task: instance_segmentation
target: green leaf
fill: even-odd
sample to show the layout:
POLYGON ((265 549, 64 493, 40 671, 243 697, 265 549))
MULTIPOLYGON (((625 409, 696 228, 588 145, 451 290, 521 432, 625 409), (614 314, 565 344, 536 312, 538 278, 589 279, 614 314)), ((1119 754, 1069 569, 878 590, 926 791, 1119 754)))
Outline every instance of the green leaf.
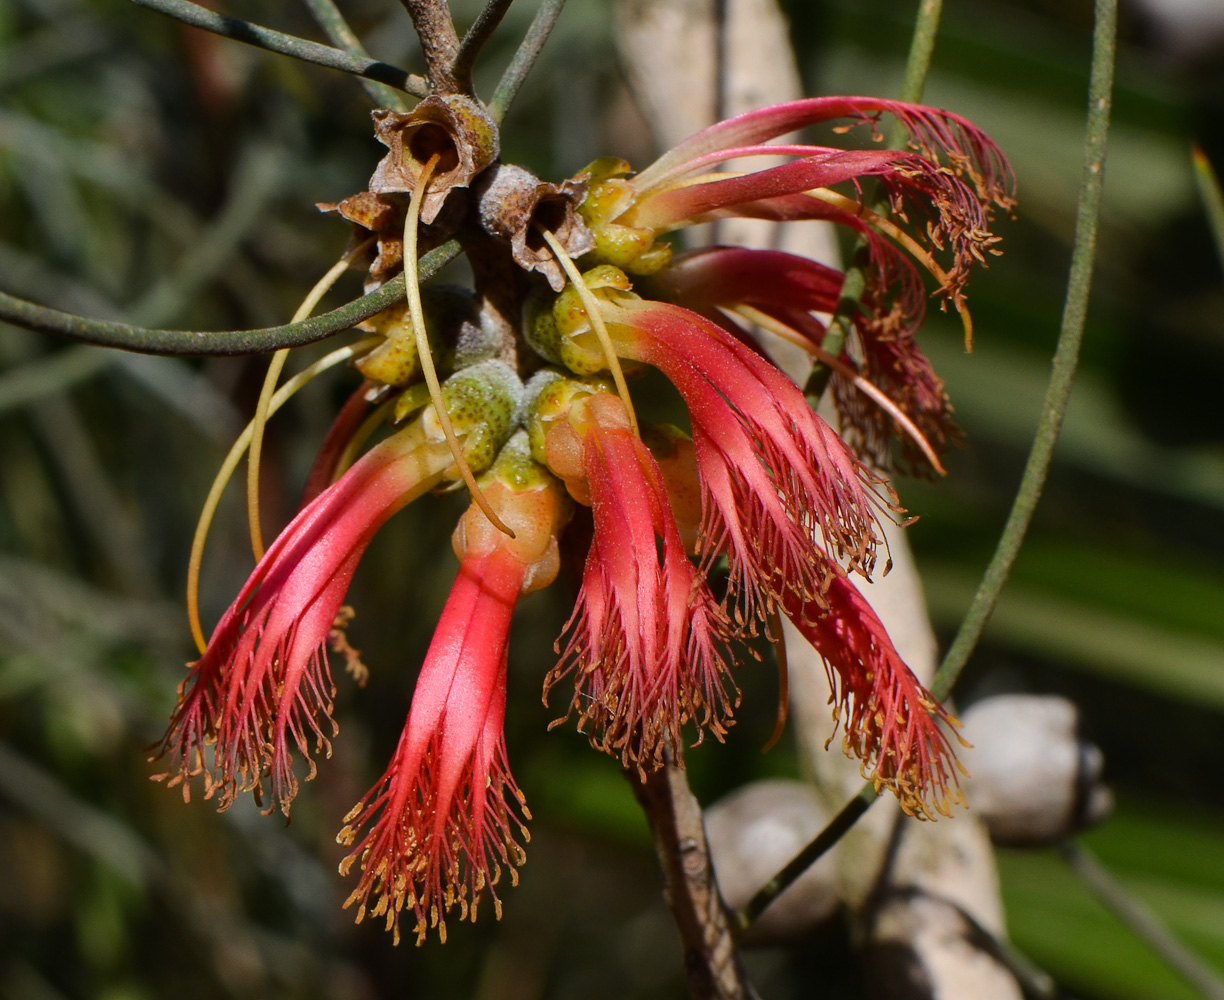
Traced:
MULTIPOLYGON (((1198 997, 1152 951, 1089 893, 1062 859, 1052 852, 1001 851, 997 854, 1010 935, 1019 948, 1067 985, 1121 1000, 1178 1000, 1198 997)), ((1123 800, 1113 818, 1082 838, 1112 873, 1178 937, 1205 961, 1224 974, 1224 817, 1192 812, 1150 801, 1123 800)))
MULTIPOLYGON (((1012 584, 1005 589, 985 632, 986 640, 1164 694, 1224 710, 1224 643, 1170 629, 1125 614, 1068 600, 1062 596, 1012 584)), ((973 570, 923 562, 924 587, 933 622, 940 627, 956 627, 969 604, 979 578, 973 570)))

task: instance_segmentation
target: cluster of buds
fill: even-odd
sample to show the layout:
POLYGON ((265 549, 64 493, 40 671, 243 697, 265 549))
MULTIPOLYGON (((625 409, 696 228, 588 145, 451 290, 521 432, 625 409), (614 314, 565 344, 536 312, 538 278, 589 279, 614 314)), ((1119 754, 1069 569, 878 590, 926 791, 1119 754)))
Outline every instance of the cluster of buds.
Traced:
POLYGON ((303 509, 266 552, 185 679, 162 749, 171 763, 163 778, 187 791, 196 777, 224 809, 246 789, 287 812, 299 786, 295 761, 331 751, 333 690, 326 645, 344 651, 345 593, 362 551, 389 516, 426 493, 468 485, 474 501, 453 536, 460 567, 417 681, 406 725, 389 768, 349 815, 339 840, 354 849, 341 868, 360 872, 349 902, 399 935, 400 915, 410 913, 418 942, 453 911, 472 918, 482 898, 522 862, 528 810, 509 768, 503 733, 508 632, 517 597, 553 583, 565 552, 582 582, 544 691, 572 685, 567 717, 630 772, 644 776, 689 742, 725 737, 740 699, 732 671, 749 637, 780 641, 784 616, 825 658, 848 753, 911 814, 928 819, 960 798, 945 712, 902 662, 880 621, 852 581, 888 568, 878 518, 903 514, 883 475, 891 461, 936 468, 953 431, 944 389, 914 341, 927 297, 916 261, 936 277, 938 296, 965 315, 964 283, 971 265, 993 251, 990 212, 1011 207, 1012 176, 999 150, 970 123, 946 111, 868 98, 811 99, 753 112, 698 133, 637 174, 622 160, 606 158, 558 185, 498 160, 497 128, 471 97, 432 96, 410 113, 375 112, 377 137, 389 148, 366 190, 329 207, 356 226, 352 256, 364 255, 372 288, 405 271, 407 301, 364 324, 377 341, 355 364, 365 380, 339 415, 312 473, 303 509), (862 237, 870 255, 866 287, 843 340, 835 345, 826 325, 841 296, 845 274, 795 255, 722 246, 676 254, 667 232, 724 216, 836 222, 862 237), (847 437, 839 436, 768 356, 760 332, 796 343, 833 371, 832 393, 847 437), (875 131, 885 112, 905 127, 910 148, 853 150, 773 141, 798 129, 839 118, 875 131), (629 382, 649 366, 665 376, 688 411, 687 428, 638 423, 629 382), (474 290, 417 288, 414 261, 457 234, 472 265, 474 290), (743 175, 717 171, 725 161, 783 154, 788 162, 743 175), (392 423, 390 436, 352 460, 379 421, 392 423), (873 208, 859 185, 876 181, 884 204, 873 208))

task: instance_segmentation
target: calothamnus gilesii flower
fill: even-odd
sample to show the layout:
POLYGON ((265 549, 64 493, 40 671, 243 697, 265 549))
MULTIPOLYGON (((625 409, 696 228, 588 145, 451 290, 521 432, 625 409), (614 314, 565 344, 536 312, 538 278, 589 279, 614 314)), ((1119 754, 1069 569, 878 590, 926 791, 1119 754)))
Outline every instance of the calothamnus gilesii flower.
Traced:
POLYGON ((419 941, 453 911, 473 919, 486 892, 500 914, 496 885, 522 862, 529 809, 511 775, 503 732, 509 624, 518 596, 552 583, 564 548, 557 543, 577 506, 591 510, 579 587, 544 693, 572 684, 567 715, 600 748, 643 777, 706 733, 724 740, 740 698, 732 670, 750 635, 780 641, 780 619, 789 619, 826 661, 847 752, 911 814, 930 819, 960 797, 945 711, 911 673, 853 580, 887 570, 879 518, 903 515, 883 475, 891 466, 940 471, 940 454, 957 435, 943 386, 915 342, 927 298, 920 267, 935 277, 937 297, 968 317, 964 288, 971 268, 995 251, 991 211, 1012 208, 1013 175, 998 148, 964 118, 933 108, 863 97, 806 99, 749 113, 696 133, 640 172, 611 157, 556 185, 498 161, 497 129, 478 101, 438 95, 408 113, 376 112, 376 133, 389 150, 367 189, 330 207, 356 226, 352 254, 363 256, 375 286, 466 225, 475 290, 419 293, 410 266, 406 303, 363 324, 376 338, 356 365, 366 380, 339 414, 316 463, 301 511, 268 549, 185 678, 163 745, 169 782, 187 793, 194 777, 224 810, 245 790, 289 813, 301 756, 311 777, 334 732, 327 642, 346 652, 344 596, 358 561, 381 524, 410 501, 464 479, 475 499, 454 534, 459 570, 418 678, 401 740, 386 771, 349 815, 339 840, 353 849, 341 868, 359 878, 348 902, 398 934, 405 913, 419 941), (849 338, 832 338, 825 322, 843 295, 843 272, 783 252, 715 246, 676 255, 666 232, 726 216, 838 223, 863 238, 870 259, 849 338), (843 435, 823 420, 755 338, 759 328, 792 341, 829 369, 843 435), (908 149, 847 149, 774 140, 833 119, 876 132, 884 113, 904 127, 908 149), (647 365, 666 376, 688 413, 687 428, 638 424, 628 376, 647 365), (785 155, 784 164, 730 175, 722 163, 785 155), (383 415, 396 427, 355 462, 351 457, 383 415), (708 576, 725 561, 729 585, 716 593, 708 576))

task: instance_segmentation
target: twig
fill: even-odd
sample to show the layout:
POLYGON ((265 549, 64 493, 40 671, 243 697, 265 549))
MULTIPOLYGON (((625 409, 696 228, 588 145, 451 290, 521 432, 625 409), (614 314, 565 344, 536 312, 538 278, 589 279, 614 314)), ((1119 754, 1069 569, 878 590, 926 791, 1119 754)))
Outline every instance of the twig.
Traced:
POLYGON ((746 979, 726 910, 711 864, 700 808, 688 785, 683 767, 677 766, 670 749, 666 750, 664 766, 642 779, 636 771, 627 772, 627 777, 650 824, 665 880, 666 895, 682 939, 688 984, 692 1000, 755 1000, 756 993, 746 979))
POLYGON ((463 38, 453 64, 452 73, 465 90, 471 91, 471 72, 478 54, 496 29, 514 0, 487 0, 486 4, 463 38))
MULTIPOLYGON (((304 0, 316 21, 333 44, 355 56, 366 59, 371 58, 333 0, 304 0)), ((407 110, 407 104, 398 90, 381 83, 363 78, 361 84, 377 106, 402 111, 407 110)))
MULTIPOLYGON (((90 319, 46 307, 0 292, 0 319, 36 331, 54 334, 89 343, 147 354, 213 356, 260 353, 317 342, 351 327, 399 301, 404 295, 404 277, 400 275, 377 290, 334 310, 302 322, 261 329, 208 332, 141 328, 121 323, 90 319)), ((460 253, 459 241, 452 240, 422 257, 417 269, 422 281, 432 277, 460 253)))
MULTIPOLYGON (((996 549, 963 621, 929 688, 940 701, 949 694, 984 630, 1018 553, 1044 485, 1069 398, 1083 334, 1094 259, 1110 114, 1116 42, 1116 0, 1097 0, 1082 183, 1078 201, 1076 231, 1066 297, 1057 347, 1041 417, 1020 485, 996 549)), ((737 917, 737 926, 742 930, 849 829, 865 813, 876 795, 870 782, 838 814, 830 825, 758 893, 737 917)))
POLYGON ((521 44, 503 74, 489 106, 490 111, 495 121, 502 120, 540 54, 558 19, 565 4, 565 0, 543 0, 521 44))
POLYGON ((358 56, 345 51, 213 12, 188 0, 131 0, 133 2, 193 26, 260 48, 383 83, 418 97, 426 96, 429 91, 425 79, 384 62, 358 56))
POLYGON ((835 845, 879 797, 873 783, 867 782, 855 798, 848 801, 828 825, 748 901, 733 917, 736 932, 742 935, 777 897, 835 845))
POLYGON ((1146 906, 1132 896, 1088 849, 1072 841, 1065 841, 1060 846, 1060 851, 1074 872, 1101 902, 1195 990, 1209 1000, 1224 1000, 1224 982, 1196 955, 1179 942, 1146 906))
POLYGON ((459 39, 446 0, 400 0, 411 17, 422 47, 428 69, 429 84, 434 92, 444 94, 467 93, 467 88, 461 85, 454 72, 454 67, 459 54, 459 39))

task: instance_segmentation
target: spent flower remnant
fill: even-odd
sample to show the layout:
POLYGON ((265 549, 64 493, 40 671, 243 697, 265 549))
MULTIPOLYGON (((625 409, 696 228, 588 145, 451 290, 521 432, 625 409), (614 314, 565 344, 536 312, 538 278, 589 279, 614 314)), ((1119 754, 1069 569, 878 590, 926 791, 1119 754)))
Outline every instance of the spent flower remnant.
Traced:
POLYGON ((878 518, 903 516, 882 471, 892 463, 940 472, 939 455, 956 436, 944 387, 915 343, 927 297, 919 265, 936 279, 935 295, 968 317, 964 288, 971 266, 995 252, 989 217, 1012 206, 1013 175, 998 148, 964 118, 933 108, 863 97, 802 100, 749 113, 701 131, 637 174, 622 160, 606 158, 558 185, 498 160, 497 126, 475 99, 431 96, 410 113, 376 112, 376 135, 390 149, 365 190, 330 207, 357 227, 350 254, 368 261, 374 287, 457 233, 472 264, 473 290, 420 289, 409 266, 406 301, 363 324, 374 344, 355 362, 365 381, 339 415, 312 474, 303 508, 267 551, 184 680, 162 749, 185 796, 196 775, 224 810, 245 789, 287 811, 298 787, 294 758, 330 751, 333 688, 326 644, 347 653, 345 592, 361 554, 387 518, 422 494, 467 483, 474 501, 454 534, 460 568, 419 674, 403 734, 388 769, 346 819, 339 841, 353 849, 340 870, 360 872, 349 902, 399 935, 400 914, 410 910, 418 943, 453 911, 472 919, 487 890, 499 915, 498 880, 522 862, 529 809, 510 773, 504 737, 508 628, 518 597, 553 582, 563 553, 581 550, 580 587, 544 691, 573 683, 567 714, 594 744, 643 777, 690 740, 726 737, 740 699, 731 668, 753 634, 778 642, 784 615, 826 660, 846 751, 911 814, 929 819, 960 798, 947 714, 906 667, 853 579, 888 569, 878 518), (836 222, 862 237, 870 258, 850 339, 828 337, 827 321, 842 297, 844 273, 786 253, 719 246, 675 254, 664 233, 724 216, 836 222), (771 360, 757 330, 789 339, 829 368, 843 438, 771 360), (775 141, 793 131, 838 119, 876 131, 884 113, 904 126, 910 148, 852 150, 775 141), (646 366, 663 373, 687 411, 688 428, 638 423, 630 382, 646 366), (574 508, 589 508, 589 541, 559 547, 574 508), (788 157, 781 165, 732 175, 719 166, 764 155, 788 157), (353 457, 384 419, 396 428, 360 458, 353 457), (725 560, 730 579, 719 597, 708 577, 725 560), (861 186, 873 180, 888 208, 871 207, 861 186))

